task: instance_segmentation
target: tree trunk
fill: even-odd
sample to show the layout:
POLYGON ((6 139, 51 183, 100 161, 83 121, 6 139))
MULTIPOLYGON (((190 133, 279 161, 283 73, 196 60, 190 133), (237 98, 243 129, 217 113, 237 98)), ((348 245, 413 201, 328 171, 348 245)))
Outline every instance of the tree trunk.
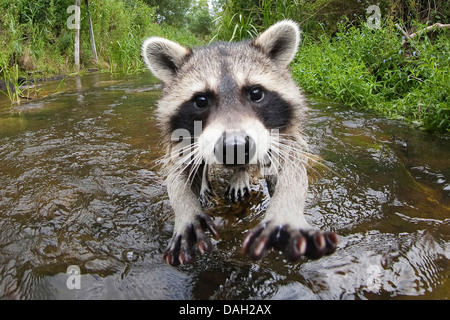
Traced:
POLYGON ((91 41, 91 46, 95 62, 98 62, 98 58, 96 48, 95 42, 93 29, 92 22, 90 14, 89 5, 89 0, 85 0, 85 3, 87 8, 89 24, 90 37, 91 41))
POLYGON ((80 4, 81 0, 76 0, 75 3, 75 32, 74 51, 74 55, 75 65, 78 71, 80 68, 80 18, 80 4))

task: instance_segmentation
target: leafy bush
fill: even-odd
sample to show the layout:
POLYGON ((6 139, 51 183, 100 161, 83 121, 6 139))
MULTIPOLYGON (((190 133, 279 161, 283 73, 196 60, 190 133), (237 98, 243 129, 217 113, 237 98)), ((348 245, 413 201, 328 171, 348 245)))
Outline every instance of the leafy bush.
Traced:
POLYGON ((449 32, 441 31, 436 39, 430 40, 428 35, 416 40, 409 46, 402 46, 401 38, 394 27, 386 27, 372 30, 366 27, 357 27, 344 23, 334 37, 323 34, 317 42, 308 38, 303 44, 293 65, 294 76, 305 90, 313 95, 329 97, 351 106, 373 110, 393 118, 403 118, 415 123, 428 130, 450 131, 450 86, 449 82, 450 60, 449 32))

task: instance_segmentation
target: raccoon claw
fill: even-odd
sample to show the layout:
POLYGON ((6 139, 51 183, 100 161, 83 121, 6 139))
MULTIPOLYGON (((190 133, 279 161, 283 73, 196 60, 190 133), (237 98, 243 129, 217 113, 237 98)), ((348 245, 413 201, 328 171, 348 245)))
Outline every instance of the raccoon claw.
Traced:
POLYGON ((338 236, 333 232, 325 232, 314 230, 300 230, 291 228, 285 225, 280 231, 276 248, 277 247, 284 252, 288 260, 293 262, 298 260, 301 256, 305 256, 311 259, 318 259, 325 255, 329 255, 335 252, 338 242, 338 236))
POLYGON ((287 259, 293 262, 298 260, 302 255, 312 259, 317 259, 325 255, 331 254, 336 250, 338 242, 338 236, 333 232, 324 232, 312 230, 300 230, 292 228, 288 226, 271 226, 269 222, 268 226, 261 225, 257 227, 248 235, 244 241, 243 248, 246 253, 254 260, 258 260, 262 258, 265 252, 272 247, 277 249, 283 251, 287 259))
POLYGON ((226 198, 232 201, 237 201, 242 199, 246 196, 250 194, 250 189, 246 186, 242 188, 236 188, 229 185, 226 190, 225 195, 226 198))
POLYGON ((227 188, 225 193, 225 197, 232 201, 236 201, 240 200, 250 193, 250 188, 249 177, 248 173, 244 170, 237 170, 231 179, 230 183, 227 188))
POLYGON ((243 250, 254 260, 258 260, 262 258, 263 254, 275 244, 279 230, 279 226, 271 227, 272 226, 259 225, 249 233, 243 243, 243 250))
POLYGON ((210 217, 204 214, 199 214, 192 223, 187 226, 182 234, 174 235, 170 242, 168 247, 163 256, 163 260, 171 266, 177 266, 181 264, 190 264, 194 262, 195 258, 195 245, 201 253, 212 251, 212 245, 210 240, 204 231, 209 230, 214 237, 218 239, 218 235, 215 225, 210 217))
POLYGON ((210 189, 203 189, 205 190, 201 191, 199 199, 202 205, 205 206, 209 203, 210 203, 212 198, 216 196, 214 192, 210 189))

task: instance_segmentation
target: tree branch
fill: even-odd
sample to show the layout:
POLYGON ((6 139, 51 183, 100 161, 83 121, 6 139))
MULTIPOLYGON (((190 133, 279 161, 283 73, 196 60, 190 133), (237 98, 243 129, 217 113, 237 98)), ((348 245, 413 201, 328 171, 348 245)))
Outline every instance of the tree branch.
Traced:
POLYGON ((450 28, 450 24, 446 24, 436 23, 431 26, 429 26, 409 35, 405 30, 403 30, 398 23, 394 25, 404 34, 405 38, 402 42, 402 46, 406 44, 407 41, 411 41, 414 38, 424 33, 428 33, 435 30, 440 29, 448 29, 450 28))

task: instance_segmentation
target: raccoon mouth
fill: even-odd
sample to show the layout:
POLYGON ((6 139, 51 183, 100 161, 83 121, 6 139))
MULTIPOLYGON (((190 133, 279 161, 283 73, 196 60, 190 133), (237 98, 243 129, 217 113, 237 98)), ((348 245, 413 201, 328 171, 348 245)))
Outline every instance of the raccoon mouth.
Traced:
POLYGON ((231 133, 225 132, 217 141, 214 147, 214 155, 218 164, 221 164, 227 167, 235 167, 244 166, 250 164, 256 164, 256 144, 253 138, 241 131, 231 133))

